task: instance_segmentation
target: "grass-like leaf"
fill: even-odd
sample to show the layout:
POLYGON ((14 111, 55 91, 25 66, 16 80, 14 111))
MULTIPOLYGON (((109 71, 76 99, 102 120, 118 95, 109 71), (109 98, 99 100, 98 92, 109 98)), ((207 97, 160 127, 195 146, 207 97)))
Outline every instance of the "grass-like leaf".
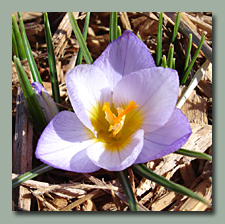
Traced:
POLYGON ((183 149, 182 148, 180 149, 175 152, 174 153, 183 155, 196 158, 199 159, 204 159, 212 161, 212 156, 208 155, 209 154, 194 151, 183 149))
POLYGON ((71 24, 75 35, 79 44, 81 50, 85 60, 87 64, 92 64, 93 62, 93 60, 90 54, 89 50, 88 50, 83 37, 77 23, 77 21, 76 21, 72 12, 68 12, 68 14, 70 21, 71 24))
MULTIPOLYGON (((51 84, 52 88, 53 98, 55 102, 60 104, 61 102, 60 94, 59 89, 58 79, 56 67, 55 55, 52 42, 52 36, 49 22, 47 12, 44 12, 44 17, 45 35, 47 45, 48 57, 48 61, 50 70, 50 74, 51 84)), ((60 109, 59 106, 58 109, 60 109)))
POLYGON ((163 55, 161 63, 161 66, 165 68, 167 67, 167 62, 166 57, 167 56, 163 55))
POLYGON ((207 201, 206 201, 202 198, 189 189, 181 185, 180 185, 168 180, 165 178, 159 175, 158 175, 151 170, 146 167, 145 164, 136 164, 132 166, 132 168, 135 172, 144 177, 151 180, 156 183, 170 190, 180 194, 185 195, 189 197, 193 198, 202 202, 206 204, 208 204, 207 201))
POLYGON ((17 44, 14 32, 13 27, 12 28, 12 47, 13 57, 14 55, 19 58, 19 54, 17 46, 17 44))
POLYGON ((191 62, 187 69, 184 71, 184 73, 183 77, 181 81, 181 85, 184 85, 185 84, 189 74, 196 60, 199 53, 204 42, 205 36, 205 34, 202 35, 198 48, 196 49, 198 50, 196 50, 191 62))
POLYGON ((171 44, 170 45, 167 58, 167 66, 168 68, 172 68, 173 64, 173 58, 174 50, 174 46, 175 45, 171 44))
POLYGON ((17 72, 20 82, 24 95, 26 102, 30 112, 33 119, 34 124, 38 131, 39 132, 41 133, 44 129, 46 127, 47 123, 46 119, 39 104, 37 99, 32 88, 26 73, 23 68, 21 64, 19 59, 14 56, 14 61, 17 72))
MULTIPOLYGON (((89 24, 90 18, 90 12, 87 12, 84 26, 82 34, 84 41, 86 41, 89 24)), ((75 66, 81 64, 82 62, 83 55, 81 50, 79 47, 79 49, 76 60, 75 65, 75 66)))
POLYGON ((177 35, 178 30, 180 22, 181 14, 181 12, 178 12, 177 15, 174 27, 173 34, 171 41, 171 43, 174 43, 175 39, 177 35))
POLYGON ((22 60, 26 59, 26 55, 22 39, 20 32, 19 27, 16 20, 14 13, 12 16, 13 32, 14 33, 16 42, 19 55, 19 58, 22 60))
POLYGON ((156 58, 156 65, 159 66, 161 62, 162 54, 162 26, 163 12, 161 12, 159 16, 158 25, 157 40, 156 58))
POLYGON ((21 30, 21 32, 23 43, 25 50, 27 58, 32 75, 34 82, 38 82, 43 85, 42 82, 42 80, 37 67, 36 63, 32 54, 31 48, 28 40, 27 37, 24 25, 23 20, 19 13, 18 12, 20 26, 21 30))
POLYGON ((110 42, 111 42, 116 39, 117 39, 118 36, 117 31, 117 12, 111 12, 110 15, 110 25, 109 36, 110 42))
POLYGON ((128 174, 126 170, 122 170, 124 171, 120 171, 116 172, 118 178, 122 187, 124 192, 125 192, 126 197, 129 204, 131 212, 132 211, 138 211, 136 200, 131 186, 130 182, 128 178, 128 174))
POLYGON ((188 66, 188 65, 190 58, 191 51, 192 45, 192 35, 190 32, 189 36, 189 40, 187 52, 184 66, 184 72, 185 72, 188 66))
POLYGON ((118 24, 117 29, 117 33, 118 37, 120 37, 122 33, 121 28, 118 24))
POLYGON ((44 164, 43 164, 39 166, 38 167, 33 169, 30 171, 23 174, 12 180, 12 188, 14 188, 18 186, 26 181, 31 179, 41 174, 51 170, 54 169, 54 168, 48 165, 44 164))

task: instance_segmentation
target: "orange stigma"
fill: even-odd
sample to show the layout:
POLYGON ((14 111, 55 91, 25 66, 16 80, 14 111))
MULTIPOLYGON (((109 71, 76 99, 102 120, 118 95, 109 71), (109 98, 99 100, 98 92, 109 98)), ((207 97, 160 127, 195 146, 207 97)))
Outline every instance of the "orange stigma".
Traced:
POLYGON ((127 114, 133 110, 140 105, 135 105, 135 102, 131 100, 128 106, 123 110, 123 108, 117 108, 118 116, 116 117, 111 110, 108 102, 104 103, 102 110, 105 111, 105 119, 109 122, 110 126, 108 131, 112 131, 113 137, 115 137, 121 130, 124 124, 124 122, 126 114, 127 114))

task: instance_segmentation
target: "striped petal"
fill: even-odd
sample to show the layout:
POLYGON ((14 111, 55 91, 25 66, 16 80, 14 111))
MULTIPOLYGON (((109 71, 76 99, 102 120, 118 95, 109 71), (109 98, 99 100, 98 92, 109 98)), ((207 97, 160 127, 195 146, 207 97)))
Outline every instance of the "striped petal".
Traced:
POLYGON ((190 126, 190 125, 186 117, 179 109, 175 109, 170 119, 169 120, 164 126, 153 132, 145 135, 144 140, 144 146, 139 156, 135 162, 135 164, 140 163, 144 163, 155 159, 160 158, 165 155, 169 154, 176 151, 186 143, 188 139, 192 132, 190 126))
MULTIPOLYGON (((74 110, 77 116, 81 121, 84 125, 96 134, 96 130, 94 130, 97 126, 101 125, 101 121, 99 121, 99 113, 103 113, 104 118, 104 114, 102 111, 103 103, 107 102, 111 103, 111 92, 108 81, 104 75, 100 72, 96 66, 88 65, 79 65, 74 68, 67 73, 66 80, 68 95, 74 110)), ((103 126, 108 124, 105 120, 101 120, 106 123, 103 126)))
POLYGON ((126 125, 130 130, 134 124, 135 127, 136 125, 136 129, 144 129, 145 133, 149 133, 156 130, 162 126, 168 121, 172 114, 176 104, 178 95, 179 87, 179 80, 178 75, 176 71, 171 69, 159 67, 148 69, 144 69, 133 73, 124 77, 116 86, 114 90, 113 98, 113 102, 116 107, 121 107, 126 108, 128 104, 132 101, 139 105, 136 109, 129 113, 125 120, 124 129, 126 125))
POLYGON ((156 66, 153 58, 148 48, 136 35, 131 32, 127 30, 118 38, 108 45, 100 57, 95 60, 94 65, 100 68, 105 75, 109 81, 111 89, 112 90, 123 76, 127 75, 135 71, 141 70, 141 69, 154 67, 156 66))
POLYGON ((94 134, 82 124, 75 114, 71 112, 67 111, 62 111, 54 117, 44 130, 38 142, 35 154, 38 159, 47 164, 56 168, 76 172, 92 172, 96 171, 101 168, 97 166, 87 157, 86 150, 90 145, 94 144, 94 134))
POLYGON ((103 142, 99 141, 87 148, 87 154, 92 162, 97 166, 101 167, 109 171, 118 171, 123 170, 132 165, 137 158, 142 149, 143 145, 144 130, 139 130, 124 140, 124 138, 121 142, 120 140, 108 143, 103 142))

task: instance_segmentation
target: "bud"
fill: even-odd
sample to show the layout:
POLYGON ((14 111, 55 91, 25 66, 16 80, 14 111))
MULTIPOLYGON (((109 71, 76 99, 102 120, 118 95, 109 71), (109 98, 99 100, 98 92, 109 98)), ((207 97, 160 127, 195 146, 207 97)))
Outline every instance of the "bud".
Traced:
POLYGON ((41 84, 37 82, 34 82, 30 85, 33 87, 34 91, 34 92, 42 110, 48 122, 59 112, 57 107, 55 103, 51 97, 41 84))

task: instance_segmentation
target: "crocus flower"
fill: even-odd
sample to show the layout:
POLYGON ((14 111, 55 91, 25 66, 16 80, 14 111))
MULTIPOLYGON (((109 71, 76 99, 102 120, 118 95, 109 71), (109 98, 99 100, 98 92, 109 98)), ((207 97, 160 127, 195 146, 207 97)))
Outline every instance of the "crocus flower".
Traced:
POLYGON ((180 110, 175 108, 177 100, 179 85, 179 79, 176 71, 168 68, 156 67, 153 59, 146 45, 130 31, 125 31, 121 36, 108 45, 108 46, 98 59, 91 65, 81 65, 77 66, 68 72, 66 78, 67 89, 70 101, 75 112, 63 111, 57 114, 51 121, 43 132, 38 142, 36 150, 36 157, 45 163, 56 168, 70 171, 87 173, 96 171, 102 168, 111 171, 120 171, 125 169, 133 164, 144 163, 161 157, 177 150, 187 141, 191 133, 190 125, 187 119, 180 110))
POLYGON ((51 97, 45 89, 41 84, 37 82, 34 82, 30 85, 32 86, 36 97, 46 118, 47 122, 51 122, 49 121, 59 112, 57 107, 55 103, 51 97))

